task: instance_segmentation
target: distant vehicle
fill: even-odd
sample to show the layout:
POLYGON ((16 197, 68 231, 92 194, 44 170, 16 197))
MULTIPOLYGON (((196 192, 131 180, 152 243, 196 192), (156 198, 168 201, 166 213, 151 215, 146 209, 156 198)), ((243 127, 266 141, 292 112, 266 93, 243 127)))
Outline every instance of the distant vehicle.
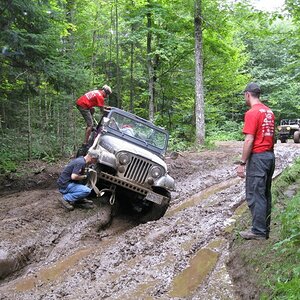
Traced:
POLYGON ((282 143, 286 143, 288 139, 293 139, 295 143, 299 143, 300 141, 300 130, 299 132, 300 126, 300 119, 283 119, 280 121, 280 125, 277 127, 278 131, 278 138, 282 143))
MULTIPOLYGON (((106 110, 96 129, 91 136, 91 148, 95 150, 99 150, 100 157, 94 169, 97 175, 96 188, 101 192, 109 195, 109 201, 112 205, 116 203, 132 211, 137 215, 139 221, 145 222, 159 219, 164 215, 169 205, 171 198, 170 191, 175 188, 174 180, 168 173, 166 164, 164 160, 164 155, 166 154, 169 136, 167 131, 142 118, 118 108, 113 107, 106 110)), ((77 155, 83 155, 86 153, 78 153, 77 155)))

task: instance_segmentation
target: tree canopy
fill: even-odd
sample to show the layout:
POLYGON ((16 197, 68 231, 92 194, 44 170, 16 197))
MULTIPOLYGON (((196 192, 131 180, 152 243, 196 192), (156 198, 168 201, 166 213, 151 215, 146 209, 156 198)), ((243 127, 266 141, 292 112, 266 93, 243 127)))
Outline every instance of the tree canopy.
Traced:
POLYGON ((0 120, 2 143, 0 155, 2 162, 6 167, 15 159, 38 158, 51 159, 73 151, 83 138, 84 123, 75 107, 75 100, 84 93, 108 83, 112 88, 113 93, 106 104, 120 107, 152 120, 169 131, 171 135, 171 145, 174 149, 194 144, 196 132, 195 71, 198 63, 195 59, 195 3, 201 3, 201 30, 203 61, 203 104, 205 131, 205 139, 216 138, 239 138, 245 105, 240 93, 249 81, 255 81, 261 84, 264 98, 274 110, 277 119, 289 117, 299 117, 299 50, 300 12, 298 2, 286 0, 286 11, 271 13, 258 11, 245 0, 236 2, 215 0, 210 1, 122 0, 3 0, 0 4, 0 44, 1 48, 0 63, 0 120))

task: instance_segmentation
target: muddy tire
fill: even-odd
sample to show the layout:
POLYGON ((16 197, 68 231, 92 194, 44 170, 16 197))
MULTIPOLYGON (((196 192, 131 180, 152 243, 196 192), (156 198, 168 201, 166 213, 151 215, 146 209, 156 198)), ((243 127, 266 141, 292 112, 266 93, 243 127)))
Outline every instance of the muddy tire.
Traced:
POLYGON ((149 207, 143 212, 142 216, 139 217, 139 222, 144 223, 148 223, 146 222, 157 220, 164 216, 169 206, 169 204, 171 197, 169 192, 163 192, 165 193, 160 193, 163 194, 166 198, 167 196, 169 200, 167 203, 161 204, 151 203, 149 207))
POLYGON ((300 131, 296 131, 295 130, 294 135, 293 139, 294 137, 294 142, 297 143, 299 143, 300 141, 300 131))

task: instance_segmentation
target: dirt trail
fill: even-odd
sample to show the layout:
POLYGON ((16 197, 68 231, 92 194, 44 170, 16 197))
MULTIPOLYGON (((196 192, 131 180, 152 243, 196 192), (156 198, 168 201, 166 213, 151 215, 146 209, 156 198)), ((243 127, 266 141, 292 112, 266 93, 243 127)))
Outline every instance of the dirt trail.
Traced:
MULTIPOLYGON (((1 204, 0 215, 0 279, 0 299, 238 299, 234 291, 234 286, 226 269, 229 247, 229 235, 234 225, 235 220, 246 207, 244 203, 244 180, 237 178, 234 162, 239 159, 242 146, 242 142, 221 142, 215 150, 198 153, 183 153, 175 160, 167 160, 171 174, 176 180, 176 190, 172 194, 172 203, 165 216, 157 221, 144 224, 136 224, 127 215, 118 215, 111 219, 111 207, 103 200, 96 200, 97 207, 91 210, 77 209, 71 212, 64 211, 58 203, 59 194, 53 185, 60 169, 53 170, 46 167, 40 172, 35 172, 31 179, 36 182, 25 191, 5 193, 0 199, 1 204), (44 188, 33 189, 36 185, 44 188)), ((292 143, 284 144, 278 143, 275 148, 277 174, 300 155, 300 145, 292 143)))

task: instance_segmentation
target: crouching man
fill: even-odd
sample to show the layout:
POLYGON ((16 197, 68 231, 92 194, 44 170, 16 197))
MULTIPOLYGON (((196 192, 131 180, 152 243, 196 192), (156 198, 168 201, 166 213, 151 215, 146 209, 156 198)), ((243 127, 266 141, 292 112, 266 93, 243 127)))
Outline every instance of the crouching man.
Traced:
POLYGON ((85 198, 90 194, 91 189, 82 182, 87 178, 87 174, 84 174, 86 167, 92 164, 96 163, 99 157, 99 153, 95 150, 89 150, 85 156, 81 156, 73 160, 64 168, 57 181, 59 191, 62 195, 60 201, 63 207, 69 211, 74 210, 74 207, 93 208, 93 201, 89 200, 85 198))

